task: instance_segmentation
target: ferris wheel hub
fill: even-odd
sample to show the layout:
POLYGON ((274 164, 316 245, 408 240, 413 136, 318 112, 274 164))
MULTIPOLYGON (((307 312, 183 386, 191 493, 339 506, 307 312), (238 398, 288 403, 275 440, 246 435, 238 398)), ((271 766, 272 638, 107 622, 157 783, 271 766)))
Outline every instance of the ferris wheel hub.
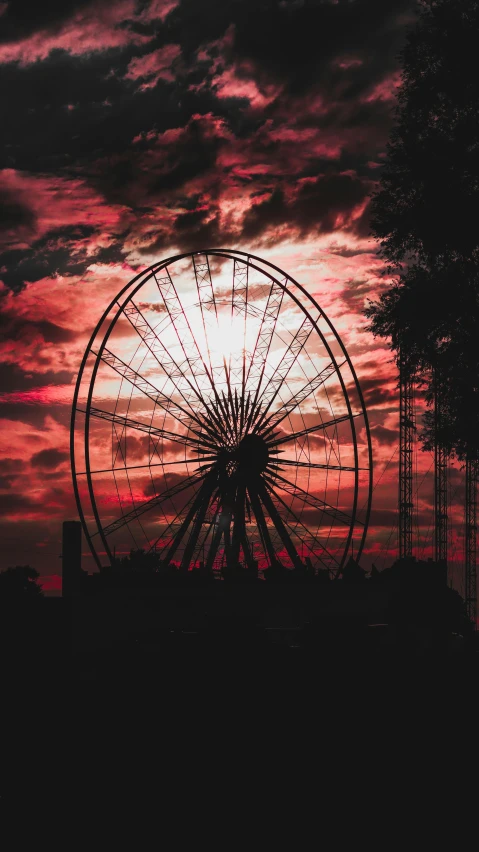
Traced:
POLYGON ((248 433, 241 439, 237 445, 229 448, 222 447, 218 450, 216 458, 219 470, 227 470, 230 475, 239 473, 248 476, 261 473, 266 470, 270 459, 269 448, 264 438, 257 434, 253 433, 248 433))
POLYGON ((261 473, 266 469, 269 459, 269 452, 268 447, 264 439, 259 434, 249 433, 239 443, 237 452, 238 466, 240 470, 252 473, 261 473))

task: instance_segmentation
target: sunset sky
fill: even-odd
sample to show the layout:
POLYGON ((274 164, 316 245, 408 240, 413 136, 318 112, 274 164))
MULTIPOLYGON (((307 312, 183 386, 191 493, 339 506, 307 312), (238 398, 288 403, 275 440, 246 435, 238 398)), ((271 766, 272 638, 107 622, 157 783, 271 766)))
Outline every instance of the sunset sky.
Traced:
MULTIPOLYGON (((142 268, 178 252, 213 246, 250 250, 285 269, 315 296, 342 335, 360 378, 371 418, 377 484, 365 564, 388 564, 394 554, 397 489, 397 401, 395 372, 387 348, 364 331, 363 306, 386 285, 368 228, 368 203, 384 160, 399 77, 397 58, 414 5, 410 0, 139 0, 51 0, 47 5, 30 0, 0 3, 0 54, 3 109, 0 188, 1 422, 0 447, 1 566, 29 563, 47 577, 46 588, 58 586, 61 520, 76 517, 68 455, 69 418, 74 382, 85 346, 97 319, 116 292, 142 268)), ((432 480, 430 455, 418 455, 422 484, 417 518, 430 555, 432 480)), ((452 503, 461 496, 461 478, 451 473, 452 503)), ((87 555, 83 567, 93 567, 87 555)))

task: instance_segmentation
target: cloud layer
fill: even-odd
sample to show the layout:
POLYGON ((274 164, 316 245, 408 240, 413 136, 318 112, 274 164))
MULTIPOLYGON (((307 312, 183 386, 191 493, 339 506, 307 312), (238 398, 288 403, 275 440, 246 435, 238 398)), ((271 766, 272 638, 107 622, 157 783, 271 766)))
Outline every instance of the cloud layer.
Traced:
MULTIPOLYGON (((398 80, 397 56, 414 6, 412 0, 339 2, 298 0, 159 0, 148 2, 102 0, 51 2, 41 8, 32 0, 1 4, 0 66, 4 121, 0 151, 0 300, 3 330, 0 354, 3 459, 0 474, 0 499, 4 502, 5 563, 30 561, 47 574, 56 574, 61 519, 75 515, 67 461, 69 409, 74 379, 89 333, 110 297, 142 267, 173 252, 223 245, 251 249, 283 267, 308 287, 338 326, 359 373, 371 415, 373 440, 379 471, 389 462, 376 493, 382 509, 374 514, 370 553, 383 558, 395 516, 397 460, 393 455, 397 429, 397 393, 388 351, 363 332, 362 307, 384 286, 380 265, 368 236, 368 203, 383 162, 398 80)), ((420 519, 426 531, 432 496, 425 496, 420 519)))

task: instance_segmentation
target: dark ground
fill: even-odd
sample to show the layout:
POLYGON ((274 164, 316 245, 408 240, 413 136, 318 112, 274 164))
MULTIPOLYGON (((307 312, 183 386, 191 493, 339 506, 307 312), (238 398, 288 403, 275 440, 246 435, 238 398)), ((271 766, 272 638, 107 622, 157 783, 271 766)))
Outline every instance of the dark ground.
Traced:
MULTIPOLYGON (((408 797, 416 785, 422 797, 423 772, 433 773, 436 763, 442 772, 467 753, 476 715, 479 654, 478 644, 442 634, 407 627, 369 626, 363 619, 322 615, 300 624, 274 625, 274 612, 261 624, 251 615, 210 616, 202 605, 196 627, 190 621, 199 608, 187 606, 189 624, 152 626, 153 603, 140 601, 81 601, 46 599, 4 607, 1 622, 3 726, 0 804, 47 795, 49 807, 58 807, 64 796, 74 800, 78 820, 94 799, 113 796, 118 810, 117 789, 126 800, 146 787, 163 821, 170 806, 181 807, 175 832, 187 824, 193 802, 208 801, 202 818, 212 818, 226 797, 240 824, 255 800, 265 818, 291 814, 293 796, 301 789, 302 803, 317 820, 323 812, 317 791, 324 784, 339 805, 366 793, 373 819, 376 798, 392 780, 401 785, 406 772, 408 797), (128 629, 118 630, 126 611, 131 612, 128 629), (106 629, 100 634, 98 617, 106 629)), ((276 614, 285 617, 284 606, 276 614)))
POLYGON ((389 623, 376 617, 381 610, 353 611, 347 601, 328 610, 305 607, 303 598, 289 590, 275 597, 268 593, 268 603, 246 591, 229 593, 230 608, 226 597, 175 592, 157 597, 119 594, 87 599, 44 599, 12 603, 3 608, 1 622, 2 667, 5 677, 19 677, 25 686, 48 682, 80 694, 108 698, 110 694, 134 693, 152 697, 166 694, 194 702, 193 696, 201 694, 208 700, 228 689, 245 698, 261 695, 265 698, 292 692, 313 705, 326 684, 331 693, 343 696, 369 688, 375 692, 389 686, 424 691, 449 686, 466 691, 476 685, 479 669, 479 633, 463 636, 441 624, 389 623))

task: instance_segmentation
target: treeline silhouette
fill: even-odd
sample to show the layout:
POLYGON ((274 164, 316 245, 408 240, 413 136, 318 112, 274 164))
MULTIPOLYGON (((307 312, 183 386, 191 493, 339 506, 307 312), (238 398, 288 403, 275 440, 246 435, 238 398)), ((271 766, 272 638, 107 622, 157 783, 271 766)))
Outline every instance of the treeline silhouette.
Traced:
POLYGON ((28 565, 10 567, 0 572, 0 600, 21 599, 27 598, 34 599, 43 597, 43 591, 38 581, 40 576, 37 570, 28 565))
POLYGON ((287 568, 278 561, 260 572, 257 562, 248 565, 241 563, 233 565, 225 565, 219 570, 208 569, 202 561, 192 565, 188 571, 181 570, 175 563, 165 564, 157 553, 140 549, 130 551, 129 555, 113 559, 111 566, 103 568, 100 574, 96 576, 96 583, 121 585, 125 582, 140 585, 145 584, 149 577, 155 584, 176 585, 192 584, 203 585, 221 579, 229 583, 240 584, 252 584, 260 579, 270 583, 295 583, 312 582, 321 584, 330 581, 330 573, 327 569, 315 571, 310 559, 307 557, 302 568, 287 568))
POLYGON ((479 33, 479 4, 474 0, 424 0, 416 25, 411 29, 401 56, 402 79, 398 94, 395 125, 392 131, 378 191, 372 200, 371 231, 380 244, 380 254, 387 262, 391 282, 377 303, 371 301, 365 312, 373 335, 388 339, 397 361, 423 386, 429 407, 421 437, 425 448, 430 450, 436 441, 459 459, 476 459, 479 451, 479 231, 477 227, 479 208, 479 81, 475 59, 479 33), (440 422, 434 416, 433 406, 440 402, 440 422))
POLYGON ((325 600, 346 597, 360 601, 379 594, 384 600, 384 617, 394 623, 412 623, 425 626, 443 625, 466 634, 470 627, 461 596, 446 584, 445 569, 432 560, 398 560, 389 568, 379 572, 374 565, 369 573, 351 557, 338 578, 334 580, 328 570, 315 571, 309 560, 305 560, 304 569, 286 568, 278 562, 259 573, 257 567, 249 568, 240 563, 236 566, 226 567, 220 572, 207 571, 201 562, 184 572, 174 563, 164 564, 156 553, 133 549, 129 555, 114 560, 112 566, 95 575, 84 575, 77 587, 77 594, 93 595, 107 593, 113 590, 122 590, 127 594, 132 590, 173 589, 199 589, 225 587, 249 587, 254 594, 254 589, 276 589, 287 597, 295 589, 307 598, 318 596, 325 600))

